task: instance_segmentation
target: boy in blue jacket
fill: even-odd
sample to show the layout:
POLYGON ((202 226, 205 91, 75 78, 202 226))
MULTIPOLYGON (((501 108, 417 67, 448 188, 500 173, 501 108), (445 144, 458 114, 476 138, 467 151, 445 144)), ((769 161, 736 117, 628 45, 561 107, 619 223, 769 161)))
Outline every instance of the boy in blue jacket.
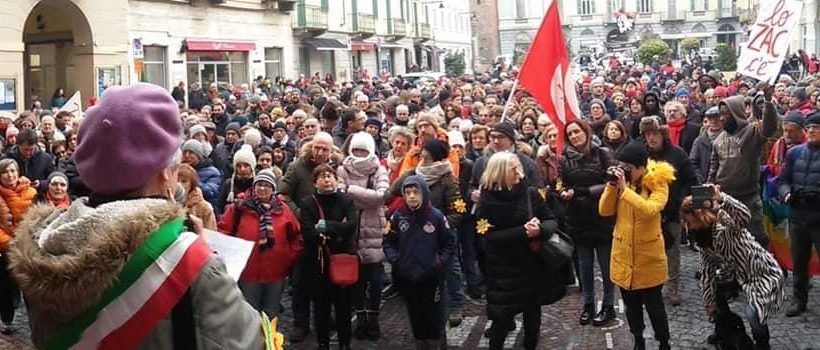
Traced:
POLYGON ((402 185, 404 205, 391 216, 386 235, 383 240, 383 248, 386 256, 393 268, 394 281, 405 300, 417 349, 437 349, 446 342, 445 334, 442 333, 444 308, 441 286, 444 276, 442 269, 453 255, 455 247, 455 236, 443 214, 431 205, 429 188, 422 177, 413 175, 406 178, 402 185))

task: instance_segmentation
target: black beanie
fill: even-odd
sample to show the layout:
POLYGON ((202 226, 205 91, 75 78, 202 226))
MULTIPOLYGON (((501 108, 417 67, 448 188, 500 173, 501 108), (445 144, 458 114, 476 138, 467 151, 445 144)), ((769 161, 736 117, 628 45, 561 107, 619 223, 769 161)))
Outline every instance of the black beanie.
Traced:
POLYGON ((807 126, 810 124, 820 125, 820 111, 815 111, 806 116, 805 122, 804 120, 804 125, 807 126))
POLYGON ((422 149, 427 151, 430 155, 432 157, 432 161, 437 162, 442 160, 446 158, 449 153, 449 145, 437 139, 433 138, 428 140, 424 142, 422 149))
POLYGON ((797 110, 792 110, 794 111, 790 111, 783 117, 783 122, 787 122, 794 123, 798 125, 802 128, 804 124, 804 118, 801 112, 797 110))
POLYGON ((516 141, 515 132, 515 126, 512 124, 508 122, 502 122, 497 124, 493 127, 491 131, 502 133, 512 141, 516 141))
POLYGON ((635 141, 631 142, 625 146, 617 153, 616 158, 619 161, 637 166, 641 166, 646 167, 649 154, 647 149, 643 142, 635 141))

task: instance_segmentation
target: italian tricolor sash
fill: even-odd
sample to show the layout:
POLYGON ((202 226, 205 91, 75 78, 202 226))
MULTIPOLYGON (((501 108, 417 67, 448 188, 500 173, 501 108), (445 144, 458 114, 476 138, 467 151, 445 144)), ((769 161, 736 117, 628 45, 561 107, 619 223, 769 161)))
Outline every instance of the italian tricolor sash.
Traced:
POLYGON ((125 264, 111 287, 104 291, 99 301, 74 318, 62 331, 47 342, 44 349, 103 349, 132 348, 143 340, 170 312, 193 282, 212 252, 205 241, 197 235, 189 232, 183 232, 183 220, 177 219, 163 224, 159 229, 150 235, 125 264))

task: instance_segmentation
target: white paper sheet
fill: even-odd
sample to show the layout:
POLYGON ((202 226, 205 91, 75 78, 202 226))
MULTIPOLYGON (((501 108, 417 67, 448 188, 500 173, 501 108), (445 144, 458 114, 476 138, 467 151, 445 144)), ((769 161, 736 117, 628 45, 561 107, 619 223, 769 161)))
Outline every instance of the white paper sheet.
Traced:
POLYGON ((226 266, 228 274, 236 280, 238 280, 247 263, 247 262, 256 243, 210 230, 204 230, 203 236, 211 247, 222 260, 226 266))

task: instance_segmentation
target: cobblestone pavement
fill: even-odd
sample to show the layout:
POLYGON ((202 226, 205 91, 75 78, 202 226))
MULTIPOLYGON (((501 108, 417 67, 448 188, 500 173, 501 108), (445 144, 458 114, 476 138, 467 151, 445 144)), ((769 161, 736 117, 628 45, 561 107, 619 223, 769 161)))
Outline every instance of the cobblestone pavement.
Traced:
MULTIPOLYGON (((539 349, 632 349, 632 337, 625 322, 622 304, 616 305, 618 319, 616 323, 606 328, 578 325, 577 320, 581 307, 580 294, 578 288, 571 288, 567 296, 556 304, 543 308, 541 332, 539 349)), ((699 288, 693 274, 698 267, 699 256, 695 253, 683 248, 682 259, 681 293, 683 298, 683 305, 677 307, 667 306, 673 349, 712 349, 704 340, 713 330, 701 307, 699 288)), ((812 288, 810 298, 809 311, 802 316, 795 318, 787 318, 781 314, 773 318, 770 322, 773 349, 820 349, 820 288, 812 288)), ((399 297, 384 304, 381 315, 383 337, 378 342, 356 341, 352 344, 354 349, 412 349, 413 341, 403 303, 399 297)), ((459 327, 448 329, 448 342, 451 349, 484 349, 488 347, 487 341, 482 335, 489 323, 484 315, 484 304, 467 298, 463 309, 464 321, 459 327)), ((20 308, 15 323, 17 330, 12 336, 0 335, 0 349, 32 349, 29 339, 26 316, 20 308)), ((509 335, 505 349, 520 348, 523 343, 523 335, 519 316, 517 330, 509 335)), ((286 312, 282 317, 281 330, 287 336, 291 326, 290 301, 287 295, 284 300, 286 312)), ((289 349, 315 349, 316 345, 313 334, 302 344, 287 345, 289 349)), ((657 344, 651 341, 653 332, 646 316, 647 329, 645 333, 649 349, 657 348, 657 344)), ((732 304, 733 309, 740 314, 743 304, 742 300, 732 304)), ((598 295, 600 298, 600 284, 598 284, 598 295)))

